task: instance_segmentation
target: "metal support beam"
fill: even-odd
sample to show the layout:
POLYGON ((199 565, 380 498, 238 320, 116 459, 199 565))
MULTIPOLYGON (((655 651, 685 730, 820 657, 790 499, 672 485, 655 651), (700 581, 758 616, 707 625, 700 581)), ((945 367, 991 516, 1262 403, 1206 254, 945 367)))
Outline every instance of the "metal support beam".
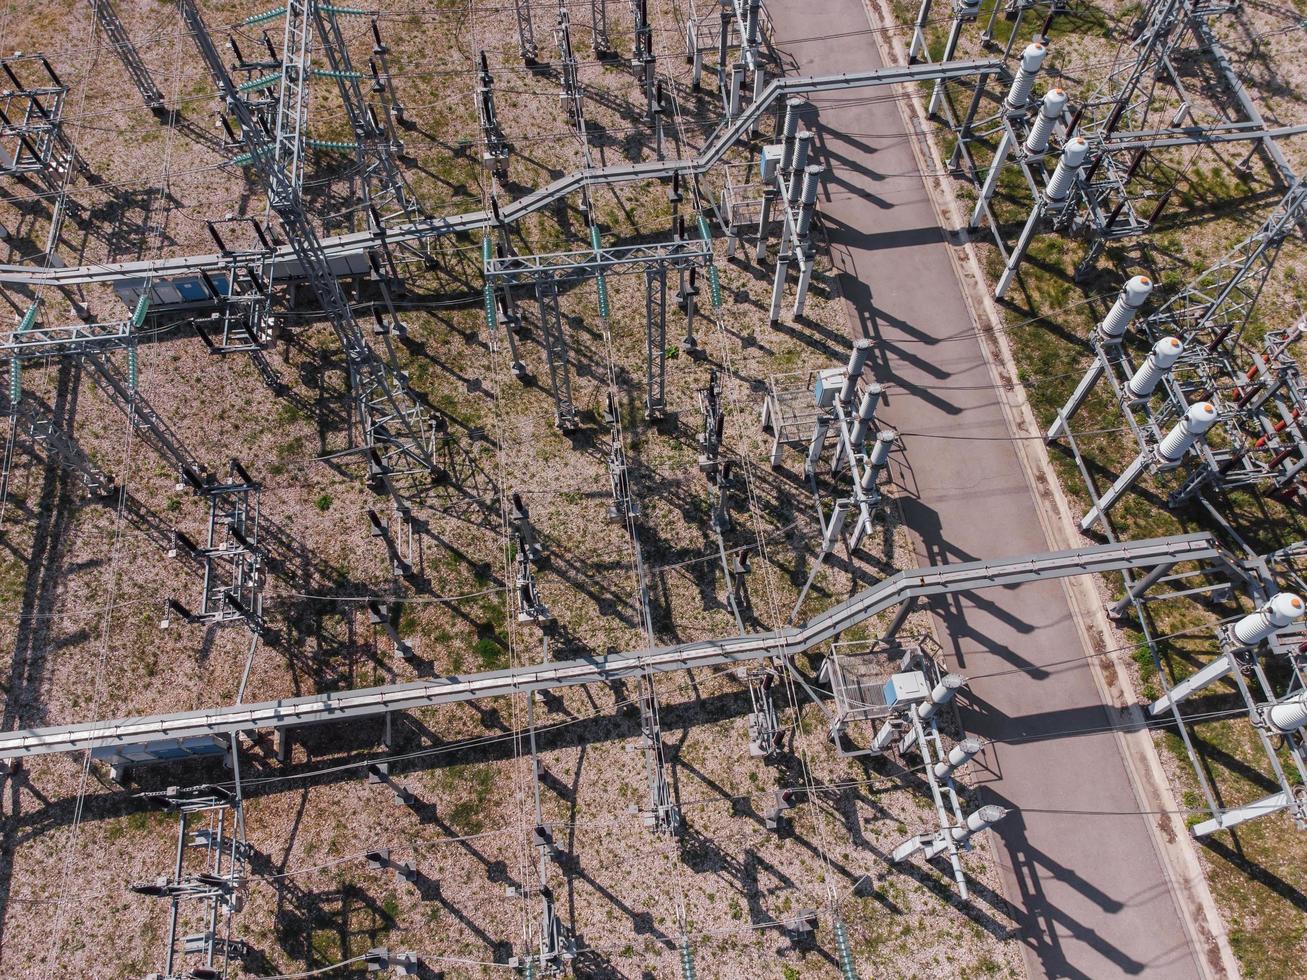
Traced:
POLYGON ((781 630, 545 664, 528 664, 505 670, 187 712, 0 733, 0 760, 104 746, 139 744, 194 735, 242 732, 369 716, 394 711, 718 665, 797 655, 837 636, 846 629, 910 599, 1011 586, 1025 582, 1223 557, 1223 551, 1209 535, 1187 535, 1110 544, 1001 560, 968 562, 897 573, 797 626, 781 630))
MULTIPOLYGON (((488 210, 430 218, 378 230, 322 238, 318 243, 328 259, 364 254, 385 241, 398 244, 483 229, 500 220, 513 223, 583 189, 672 177, 678 170, 685 176, 705 174, 752 129, 772 104, 790 96, 849 90, 997 73, 1003 67, 997 60, 984 60, 877 69, 833 75, 779 78, 770 81, 762 95, 735 120, 722 126, 707 140, 701 153, 693 158, 587 168, 565 176, 503 207, 498 219, 488 210)), ((99 263, 89 266, 48 269, 0 265, 0 284, 57 285, 67 286, 200 271, 224 271, 231 259, 222 255, 195 255, 122 263, 99 263)), ((298 257, 292 245, 278 247, 270 258, 270 273, 282 279, 298 275, 298 257)))

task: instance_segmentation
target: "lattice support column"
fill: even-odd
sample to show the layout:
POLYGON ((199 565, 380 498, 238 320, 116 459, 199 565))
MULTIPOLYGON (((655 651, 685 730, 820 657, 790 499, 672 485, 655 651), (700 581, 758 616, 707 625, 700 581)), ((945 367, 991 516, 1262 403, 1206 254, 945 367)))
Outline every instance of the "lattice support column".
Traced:
POLYGON ((567 432, 575 431, 579 423, 572 398, 570 352, 567 342, 559 300, 557 285, 552 279, 537 283, 536 295, 542 334, 542 343, 550 376, 551 388, 555 405, 555 421, 560 431, 567 432))

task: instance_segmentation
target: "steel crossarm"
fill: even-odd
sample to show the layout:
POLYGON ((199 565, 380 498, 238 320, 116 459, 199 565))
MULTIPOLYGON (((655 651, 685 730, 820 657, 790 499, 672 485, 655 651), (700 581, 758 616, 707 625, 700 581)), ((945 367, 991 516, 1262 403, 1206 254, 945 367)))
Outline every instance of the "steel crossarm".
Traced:
POLYGON ((79 354, 91 351, 104 351, 126 346, 132 333, 130 320, 118 322, 35 327, 25 330, 6 332, 0 342, 0 357, 12 357, 20 359, 79 354))
POLYGON ((592 277, 600 273, 638 273, 665 267, 680 269, 707 266, 712 260, 711 246, 700 239, 607 247, 534 255, 492 256, 484 267, 485 279, 516 285, 533 283, 546 280, 562 281, 592 277))

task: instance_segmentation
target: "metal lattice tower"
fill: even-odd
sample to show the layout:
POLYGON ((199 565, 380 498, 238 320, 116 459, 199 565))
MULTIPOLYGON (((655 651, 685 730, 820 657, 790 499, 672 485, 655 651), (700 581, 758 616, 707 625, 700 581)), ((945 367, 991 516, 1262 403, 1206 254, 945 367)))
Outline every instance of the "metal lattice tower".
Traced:
MULTIPOLYGON (((698 216, 699 239, 695 240, 685 235, 684 216, 674 217, 675 234, 670 241, 605 247, 598 226, 591 226, 591 248, 535 255, 512 254, 505 224, 498 224, 498 246, 487 235, 483 240, 486 323, 493 330, 503 319, 516 375, 520 376, 514 331, 518 320, 511 289, 518 285, 534 287, 541 323, 542 341, 549 369, 557 423, 562 431, 571 431, 578 423, 572 399, 570 357, 557 290, 562 283, 595 278, 601 319, 608 316, 606 274, 643 273, 645 282, 646 344, 646 416, 660 418, 666 407, 665 388, 667 281, 669 269, 685 276, 698 267, 707 269, 713 307, 719 307, 722 302, 706 220, 698 216)), ((691 338, 695 304, 688 285, 681 291, 691 338)), ((499 213, 492 199, 492 212, 499 213)))
MULTIPOLYGON (((284 31, 282 52, 278 75, 252 80, 238 87, 238 91, 258 90, 257 85, 270 78, 278 84, 274 117, 274 163, 286 173, 291 186, 297 195, 302 184, 303 170, 304 131, 307 120, 310 65, 308 7, 306 0, 289 0, 284 8, 284 31)), ((251 142, 259 137, 254 133, 246 134, 245 121, 236 113, 241 127, 240 137, 251 157, 248 163, 253 164, 251 142)), ((246 19, 246 23, 267 18, 269 13, 246 19)), ((189 3, 182 8, 184 15, 189 3)), ((197 35, 196 44, 202 43, 197 35)))
POLYGON ((1299 178, 1257 229, 1184 287, 1145 320, 1150 328, 1175 333, 1187 342, 1194 340, 1210 345, 1233 335, 1237 340, 1248 323, 1285 240, 1307 215, 1307 182, 1299 178))
POLYGON ((1139 18, 1140 29, 1131 40, 1124 43, 1094 94, 1087 99, 1080 113, 1078 129, 1083 133, 1107 135, 1122 127, 1133 130, 1146 129, 1150 109, 1154 106, 1156 85, 1165 80, 1177 81, 1174 62, 1187 30, 1187 3, 1183 0, 1148 0, 1147 7, 1139 18))
POLYGON ((97 21, 141 96, 147 108, 160 115, 166 112, 164 97, 157 87, 120 19, 111 0, 89 0, 97 21))
POLYGON ((191 488, 209 502, 207 534, 203 544, 197 544, 180 530, 174 530, 174 553, 184 555, 203 568, 203 588, 200 608, 193 612, 174 600, 170 600, 169 607, 189 622, 211 624, 241 621, 257 636, 266 632, 262 609, 265 556, 259 541, 260 507, 260 487, 236 459, 231 459, 226 481, 204 480, 191 488))
MULTIPOLYGON (((227 975, 227 963, 242 944, 230 940, 233 916, 242 908, 248 883, 249 848, 245 840, 245 829, 238 775, 235 794, 215 786, 181 791, 174 787, 165 792, 145 794, 167 812, 178 814, 176 859, 171 874, 129 886, 138 895, 166 900, 170 906, 163 978, 210 977, 219 980, 227 975), (198 924, 201 931, 178 936, 179 929, 198 924), (182 958, 196 957, 180 973, 174 972, 182 958), (199 905, 198 914, 189 910, 199 905)), ((237 773, 239 766, 234 745, 229 755, 237 773)))
POLYGON ((63 175, 75 162, 75 156, 62 128, 62 111, 67 89, 44 56, 37 54, 0 58, 0 67, 12 87, 0 93, 0 175, 35 174, 50 187, 56 187, 63 175), (32 65, 40 65, 40 76, 34 81, 24 81, 23 77, 33 71, 32 65))
POLYGON ((601 59, 611 57, 614 52, 613 46, 609 35, 607 12, 607 0, 590 0, 593 47, 594 54, 601 59))
MULTIPOLYGON (((386 362, 369 347, 337 280, 321 243, 304 210, 298 187, 278 158, 273 141, 244 104, 212 42, 193 0, 182 0, 182 12, 191 33, 230 110, 237 116, 249 158, 268 194, 269 205, 277 215, 301 267, 341 343, 347 360, 358 421, 374 472, 393 494, 399 493, 393 481, 400 476, 428 482, 440 473, 434 457, 432 421, 424 405, 416 399, 393 360, 386 362)), ((303 8, 302 0, 289 0, 288 8, 303 8)), ((288 13, 288 24, 300 19, 288 13)))

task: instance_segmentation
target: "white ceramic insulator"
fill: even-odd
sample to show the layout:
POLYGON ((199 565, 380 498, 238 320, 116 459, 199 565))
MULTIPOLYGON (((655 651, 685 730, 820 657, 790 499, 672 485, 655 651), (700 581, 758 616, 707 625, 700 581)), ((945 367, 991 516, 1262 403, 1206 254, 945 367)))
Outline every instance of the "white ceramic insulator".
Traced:
POLYGON ((1303 692, 1294 697, 1285 699, 1266 710, 1264 716, 1268 726, 1281 733, 1287 734, 1307 726, 1307 692, 1303 692))
POLYGON ((1047 186, 1046 195, 1049 200, 1055 202, 1063 201, 1069 194, 1080 169, 1088 153, 1089 145, 1082 137, 1075 137, 1066 144, 1061 157, 1047 186))
POLYGON ((855 449, 861 450, 865 442, 878 405, 883 393, 883 386, 878 383, 872 383, 866 387, 857 412, 857 419, 853 428, 852 439, 855 449))
POLYGON ((1233 630, 1235 637, 1246 646, 1255 646, 1279 630, 1288 626, 1303 615, 1305 610, 1303 600, 1294 593, 1282 592, 1274 596, 1259 609, 1238 621, 1233 630))
POLYGON ((856 389, 856 385, 862 374, 871 353, 872 343, 869 339, 860 339, 854 345, 846 370, 846 377, 841 389, 839 396, 841 402, 846 405, 851 402, 856 389))
POLYGON ((976 810, 967 817, 964 827, 956 827, 952 829, 952 835, 956 841, 965 840, 973 835, 990 827, 1006 816, 1008 811, 1003 807, 996 805, 985 805, 976 810))
POLYGON ((1027 103, 1038 72, 1047 53, 1046 47, 1038 42, 1033 42, 1024 49, 1017 74, 1013 81, 1006 100, 1006 107, 1011 110, 1018 110, 1024 107, 1027 103))
POLYGON ((1158 454, 1164 460, 1171 463, 1178 462, 1207 430, 1211 428, 1217 418, 1216 408, 1210 403, 1205 402, 1194 404, 1164 438, 1158 448, 1158 454))
POLYGON ((946 675, 935 685, 930 694, 929 700, 921 703, 917 707, 917 714, 923 721, 932 717, 938 709, 950 703, 965 684, 965 678, 960 675, 951 673, 946 675))
POLYGON ((1133 399, 1142 400, 1148 398, 1153 392, 1158 384, 1174 365, 1183 351, 1183 346, 1179 339, 1174 337, 1166 337, 1156 343, 1143 363, 1127 383, 1127 392, 1133 399))
POLYGON ((1146 301, 1154 287, 1152 282, 1147 276, 1137 275, 1128 280, 1111 309, 1098 328, 1101 339, 1106 342, 1119 341, 1138 311, 1146 301))
POLYGON ((937 778, 943 779, 950 775, 956 770, 967 763, 981 751, 982 743, 977 739, 968 737, 951 749, 946 758, 935 764, 934 771, 937 778))
POLYGON ((1068 94, 1061 87, 1048 90, 1043 99, 1040 112, 1033 125, 1024 144, 1027 153, 1034 155, 1042 154, 1046 151, 1056 123, 1063 113, 1068 101, 1068 94))
POLYGON ((814 215, 820 177, 824 169, 821 165, 812 165, 804 168, 804 177, 802 189, 802 197, 796 231, 798 238, 806 238, 814 215))
POLYGON ((883 468, 888 462, 894 444, 897 438, 897 432, 893 430, 883 430, 878 435, 870 457, 871 465, 878 468, 883 468))

